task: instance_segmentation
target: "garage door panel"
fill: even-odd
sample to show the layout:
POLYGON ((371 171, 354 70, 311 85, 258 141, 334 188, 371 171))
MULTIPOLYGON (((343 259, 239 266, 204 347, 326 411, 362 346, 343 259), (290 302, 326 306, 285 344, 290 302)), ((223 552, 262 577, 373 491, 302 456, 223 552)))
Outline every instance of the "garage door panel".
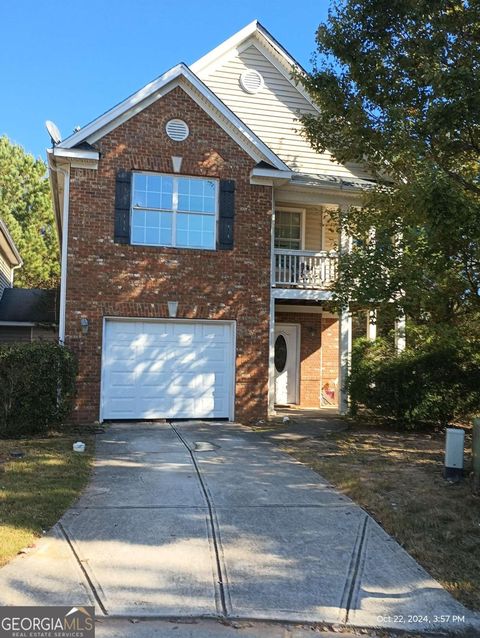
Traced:
POLYGON ((104 357, 102 377, 102 418, 215 418, 230 417, 230 408, 233 389, 233 360, 234 356, 232 324, 209 322, 163 322, 106 320, 104 357))

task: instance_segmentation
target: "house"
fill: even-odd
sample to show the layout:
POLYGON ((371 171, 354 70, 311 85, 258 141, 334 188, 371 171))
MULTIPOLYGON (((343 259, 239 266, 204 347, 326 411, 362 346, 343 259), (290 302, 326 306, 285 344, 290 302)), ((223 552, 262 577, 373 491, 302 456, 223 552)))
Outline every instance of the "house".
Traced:
POLYGON ((0 298, 6 288, 10 288, 13 286, 14 276, 14 271, 22 265, 23 263, 17 248, 8 230, 6 225, 2 219, 0 219, 0 298))
POLYGON ((57 324, 58 291, 53 289, 49 290, 44 289, 6 288, 0 300, 0 343, 11 343, 28 342, 38 340, 56 341, 58 339, 57 324))
POLYGON ((181 63, 47 151, 51 184, 61 243, 62 265, 59 327, 60 339, 76 351, 79 361, 78 391, 74 418, 78 421, 163 418, 259 419, 275 412, 275 405, 295 404, 305 408, 336 404, 344 411, 346 398, 342 386, 348 363, 351 321, 347 313, 333 314, 329 305, 331 284, 336 275, 337 251, 346 248, 347 238, 339 232, 336 214, 359 202, 362 191, 371 178, 360 164, 340 165, 327 153, 317 155, 299 133, 298 112, 315 112, 316 107, 290 74, 299 65, 257 20, 189 67, 181 63))
POLYGON ((52 290, 13 288, 15 269, 20 268, 23 263, 17 248, 4 222, 0 218, 0 343, 15 343, 40 339, 57 340, 56 322, 57 290, 52 290))

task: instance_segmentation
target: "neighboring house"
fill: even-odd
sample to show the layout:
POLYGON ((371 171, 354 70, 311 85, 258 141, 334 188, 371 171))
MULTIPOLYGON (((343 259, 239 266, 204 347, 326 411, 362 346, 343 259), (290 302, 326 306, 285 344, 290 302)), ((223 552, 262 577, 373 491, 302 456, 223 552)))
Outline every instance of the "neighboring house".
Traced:
POLYGON ((14 242, 4 222, 0 218, 0 300, 4 290, 13 286, 14 275, 14 271, 22 265, 22 260, 14 242))
POLYGON ((29 341, 36 339, 44 339, 53 340, 57 339, 57 300, 58 294, 56 290, 27 289, 13 288, 15 269, 21 267, 23 262, 10 234, 4 222, 0 218, 0 343, 7 343, 29 341))
POLYGON ((57 290, 6 288, 0 301, 0 343, 23 342, 37 340, 57 340, 58 336, 57 327, 57 320, 58 294, 57 290))
POLYGON ((275 39, 256 21, 191 66, 178 65, 48 151, 51 184, 62 249, 62 277, 59 326, 60 339, 75 350, 80 362, 75 420, 172 418, 259 419, 273 413, 277 404, 296 404, 303 407, 346 404, 342 386, 348 363, 351 323, 346 312, 339 317, 329 310, 330 286, 336 275, 337 250, 347 245, 329 214, 356 204, 370 177, 361 165, 339 165, 326 153, 317 155, 299 133, 298 112, 316 112, 306 92, 291 79, 292 68, 299 66, 275 39))

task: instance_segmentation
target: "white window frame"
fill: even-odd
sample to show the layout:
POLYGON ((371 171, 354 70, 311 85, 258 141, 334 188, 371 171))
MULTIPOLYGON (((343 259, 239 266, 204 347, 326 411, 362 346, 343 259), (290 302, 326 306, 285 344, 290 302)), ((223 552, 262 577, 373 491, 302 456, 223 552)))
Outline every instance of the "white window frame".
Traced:
POLYGON ((131 182, 130 231, 130 245, 147 246, 161 248, 171 248, 192 250, 215 251, 217 246, 219 211, 219 179, 211 177, 194 176, 182 174, 162 173, 147 171, 132 171, 131 182), (135 242, 132 239, 132 219, 134 210, 143 210, 161 213, 162 212, 172 213, 172 244, 151 244, 135 242), (134 183, 134 175, 148 175, 171 178, 174 185, 172 195, 172 203, 173 207, 171 210, 167 209, 140 207, 134 207, 133 203, 134 183), (192 211, 178 211, 178 180, 183 178, 206 181, 214 181, 216 185, 215 210, 215 214, 192 211), (209 215, 214 216, 214 230, 213 247, 209 248, 194 246, 176 246, 176 225, 178 213, 196 215, 209 215))
MULTIPOLYGON (((299 250, 303 251, 305 248, 305 235, 306 213, 306 209, 304 208, 292 207, 284 206, 280 206, 275 208, 276 212, 281 212, 300 213, 301 218, 300 225, 301 229, 300 238, 300 246, 299 250)), ((274 243, 275 241, 275 231, 274 233, 274 243)), ((289 248, 285 250, 290 250, 289 248)))

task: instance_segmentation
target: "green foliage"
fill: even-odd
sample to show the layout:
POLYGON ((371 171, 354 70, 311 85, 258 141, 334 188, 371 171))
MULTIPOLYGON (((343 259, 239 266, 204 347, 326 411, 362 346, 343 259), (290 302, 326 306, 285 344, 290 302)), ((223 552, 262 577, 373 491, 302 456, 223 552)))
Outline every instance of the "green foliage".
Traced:
POLYGON ((10 142, 6 136, 1 136, 0 141, 0 216, 5 222, 10 233, 16 244, 24 263, 22 267, 15 272, 15 285, 22 287, 54 288, 58 283, 59 273, 58 244, 45 163, 25 152, 23 148, 10 142))
POLYGON ((375 342, 364 339, 357 340, 353 346, 351 372, 348 383, 351 400, 351 410, 354 415, 358 412, 359 406, 363 406, 377 416, 394 418, 396 422, 412 428, 421 423, 440 425, 446 425, 455 419, 464 419, 480 409, 480 358, 478 345, 448 339, 432 342, 422 338, 417 345, 397 355, 387 341, 378 338, 375 342))
POLYGON ((305 135, 317 151, 329 150, 341 162, 363 161, 378 183, 367 193, 362 207, 350 210, 345 224, 354 241, 352 253, 340 257, 340 276, 334 291, 338 305, 349 303, 381 308, 392 303, 415 321, 433 324, 454 324, 480 308, 480 112, 480 3, 467 0, 342 0, 333 3, 328 20, 317 31, 318 54, 313 72, 301 81, 319 106, 319 113, 302 117, 305 135))
POLYGON ((0 436, 12 436, 41 433, 54 426, 60 426, 70 411, 75 389, 76 365, 75 359, 70 350, 55 343, 38 341, 30 343, 24 343, 0 347, 0 436))

